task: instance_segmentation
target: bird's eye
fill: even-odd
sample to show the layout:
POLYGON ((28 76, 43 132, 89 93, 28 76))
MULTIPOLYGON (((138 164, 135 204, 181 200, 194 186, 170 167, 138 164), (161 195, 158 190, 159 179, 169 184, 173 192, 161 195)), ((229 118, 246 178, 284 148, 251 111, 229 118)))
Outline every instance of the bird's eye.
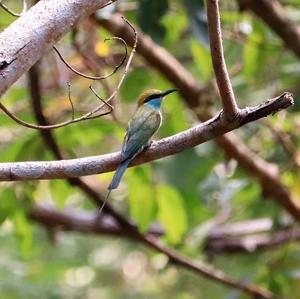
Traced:
POLYGON ((150 101, 159 97, 159 94, 153 94, 149 96, 144 100, 144 103, 146 103, 150 101))

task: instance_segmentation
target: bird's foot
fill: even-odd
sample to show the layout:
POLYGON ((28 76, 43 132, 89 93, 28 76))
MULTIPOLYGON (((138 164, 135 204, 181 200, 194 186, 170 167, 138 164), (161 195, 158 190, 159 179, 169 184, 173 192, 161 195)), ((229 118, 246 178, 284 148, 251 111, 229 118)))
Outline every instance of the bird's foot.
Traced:
POLYGON ((145 145, 144 150, 146 150, 150 147, 153 142, 151 139, 150 141, 147 141, 149 142, 145 145))

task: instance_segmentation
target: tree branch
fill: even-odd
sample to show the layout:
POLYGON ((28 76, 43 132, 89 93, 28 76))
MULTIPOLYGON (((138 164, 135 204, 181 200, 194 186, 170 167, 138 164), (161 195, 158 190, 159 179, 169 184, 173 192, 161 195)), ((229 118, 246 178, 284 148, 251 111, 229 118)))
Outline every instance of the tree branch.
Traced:
POLYGON ((25 72, 41 57, 45 50, 52 46, 80 19, 90 14, 97 9, 105 7, 116 0, 76 0, 72 1, 66 0, 41 0, 14 22, 0 34, 0 76, 1 80, 0 91, 0 96, 25 72))
MULTIPOLYGON (((31 102, 35 118, 40 125, 46 125, 49 123, 43 113, 42 104, 41 106, 42 99, 40 87, 40 82, 39 65, 38 63, 29 70, 28 79, 29 89, 31 97, 31 102)), ((80 178, 69 178, 68 180, 69 184, 77 187, 83 192, 92 200, 95 205, 101 207, 104 200, 104 197, 92 188, 80 178)), ((131 235, 137 239, 139 239, 140 234, 137 230, 137 228, 131 225, 126 219, 107 204, 104 209, 104 212, 110 214, 122 227, 122 228, 127 230, 127 233, 131 235)), ((40 131, 42 137, 44 141, 47 146, 57 159, 61 160, 64 159, 64 155, 60 149, 58 144, 55 139, 51 131, 40 131)))
POLYGON ((27 11, 27 5, 26 0, 23 0, 23 6, 22 11, 21 13, 17 13, 13 11, 9 8, 3 3, 2 4, 3 0, 0 0, 0 7, 5 10, 5 11, 13 16, 18 17, 19 17, 27 11))
MULTIPOLYGON (((58 227, 64 230, 72 230, 86 233, 105 234, 132 238, 132 235, 127 235, 128 232, 123 230, 110 217, 101 217, 100 222, 98 216, 83 212, 67 211, 61 212, 49 207, 45 208, 37 207, 30 212, 29 217, 33 220, 44 225, 44 226, 54 228, 58 227)), ((194 261, 183 255, 161 244, 153 235, 158 235, 162 232, 156 228, 151 228, 149 233, 143 236, 142 243, 166 255, 173 264, 186 268, 206 277, 222 284, 242 291, 250 295, 268 299, 276 299, 276 296, 269 292, 253 285, 246 284, 229 278, 226 274, 203 263, 198 261, 194 261)))
MULTIPOLYGON (((62 211, 50 206, 36 206, 30 211, 28 216, 32 220, 49 228, 58 228, 65 231, 76 231, 84 233, 99 234, 103 235, 118 236, 118 237, 134 239, 133 233, 131 234, 117 222, 115 218, 110 215, 106 215, 99 218, 99 214, 88 212, 81 210, 66 209, 62 211)), ((159 236, 163 234, 162 228, 158 225, 152 225, 149 230, 148 234, 156 236, 159 236)))
MULTIPOLYGON (((63 127, 74 123, 93 119, 110 114, 114 108, 110 103, 115 97, 119 91, 122 85, 127 74, 135 52, 136 51, 137 37, 137 33, 134 28, 129 21, 122 17, 122 18, 129 26, 133 30, 135 39, 133 47, 127 62, 123 73, 117 85, 117 86, 107 99, 105 100, 99 97, 92 87, 90 85, 90 89, 94 94, 101 102, 100 104, 88 112, 78 118, 74 118, 74 109, 70 94, 70 86, 69 89, 69 100, 71 104, 72 108, 72 119, 68 120, 61 123, 50 125, 39 125, 31 124, 20 119, 15 114, 11 112, 0 102, 0 109, 7 115, 17 123, 23 126, 33 129, 44 130, 55 129, 63 127), (109 110, 99 114, 95 114, 108 106, 109 110)), ((67 66, 70 69, 76 74, 88 79, 95 80, 100 80, 105 79, 114 74, 121 66, 125 62, 127 55, 127 44, 122 38, 114 37, 111 39, 121 40, 125 48, 125 52, 124 56, 121 61, 114 69, 110 74, 100 77, 89 77, 77 71, 67 63, 55 47, 53 47, 61 59, 67 66)))
MULTIPOLYGON (((149 64, 150 66, 155 68, 179 89, 184 101, 191 110, 195 113, 199 120, 204 121, 211 117, 211 113, 207 108, 206 101, 210 96, 208 90, 201 88, 194 77, 184 67, 178 60, 165 49, 159 46, 149 37, 139 32, 137 51, 149 64)), ((285 210, 296 218, 300 220, 300 208, 288 190, 281 181, 278 168, 275 164, 269 163, 253 153, 232 133, 227 134, 217 138, 216 142, 223 150, 228 157, 236 160, 241 168, 253 175, 259 182, 266 195, 270 196, 270 198, 278 202, 285 210)), ((102 20, 96 17, 96 21, 103 26, 113 34, 123 37, 129 45, 133 45, 130 41, 132 38, 131 33, 119 20, 119 16, 115 15, 110 17, 110 19, 102 20)))
MULTIPOLYGON (((284 229, 270 235, 272 227, 272 221, 269 219, 259 219, 261 220, 248 221, 231 224, 223 224, 214 228, 209 234, 205 242, 204 250, 209 254, 233 254, 238 252, 245 253, 252 253, 261 250, 265 250, 284 245, 288 243, 300 240, 300 230, 292 229, 284 229)), ((32 208, 28 215, 30 219, 47 228, 57 228, 62 231, 75 231, 87 234, 94 234, 112 236, 117 236, 123 238, 135 239, 134 235, 124 228, 110 215, 99 218, 97 213, 86 212, 82 210, 66 209, 62 211, 50 206, 37 206, 32 208)), ((165 233, 159 224, 153 224, 146 235, 160 236, 165 233)))
POLYGON ((284 42, 287 47, 292 51, 293 51, 296 56, 300 57, 300 26, 290 20, 281 3, 277 0, 238 0, 241 9, 248 9, 252 11, 266 23, 284 42))
POLYGON ((224 253, 233 254, 238 252, 247 253, 252 253, 260 250, 264 250, 273 249, 276 247, 285 245, 291 242, 300 241, 300 229, 286 229, 278 232, 260 235, 250 235, 236 238, 225 236, 217 238, 213 238, 209 237, 205 243, 204 249, 207 253, 212 254, 224 253))
POLYGON ((225 119, 229 121, 233 119, 238 116, 238 108, 230 80, 225 61, 222 42, 222 36, 220 18, 219 7, 218 0, 207 0, 207 13, 211 55, 215 74, 219 92, 222 100, 223 112, 225 119))
MULTIPOLYGON (((126 236, 130 237, 154 249, 167 255, 172 262, 180 265, 201 275, 203 275, 210 279, 231 287, 239 289, 246 293, 268 299, 275 299, 275 297, 269 292, 252 285, 246 284, 230 279, 223 272, 211 268, 204 264, 195 262, 181 254, 163 245, 157 240, 153 239, 150 235, 144 235, 140 233, 134 225, 129 222, 121 215, 108 205, 105 206, 105 211, 113 217, 122 229, 126 236)), ((41 97, 39 83, 38 69, 36 67, 30 70, 30 82, 30 86, 34 108, 34 111, 38 121, 47 124, 47 120, 43 115, 41 104, 41 97)), ((83 191, 97 204, 101 201, 103 201, 102 197, 79 178, 67 179, 72 184, 76 185, 83 191)), ((46 143, 59 159, 63 156, 59 149, 54 137, 51 132, 41 131, 41 133, 46 143)), ((54 219, 55 221, 59 215, 60 226, 63 225, 69 229, 74 228, 74 223, 81 223, 81 229, 87 229, 87 222, 78 221, 73 218, 71 219, 73 226, 70 225, 70 221, 66 224, 66 217, 61 218, 62 215, 55 214, 54 219)), ((45 218, 47 219, 47 223, 51 222, 54 225, 52 216, 50 222, 49 216, 45 217, 45 214, 42 218, 34 219, 45 223, 45 218)), ((99 231, 100 228, 92 226, 94 232, 99 231)), ((117 233, 114 227, 113 233, 117 233)), ((98 220, 99 222, 99 215, 97 215, 98 220)), ((103 215, 100 220, 101 223, 103 215)), ((113 228, 107 228, 111 230, 113 228)))
MULTIPOLYGON (((215 138, 232 130, 238 128, 242 125, 249 122, 273 113, 280 109, 284 109, 293 104, 293 99, 290 93, 285 93, 280 96, 271 100, 268 100, 264 103, 256 107, 242 109, 239 114, 239 118, 231 122, 223 120, 220 115, 190 129, 152 143, 150 147, 133 160, 131 166, 147 162, 164 157, 172 155, 215 138)), ((9 163, 0 163, 0 181, 32 180, 37 179, 46 179, 69 178, 107 172, 115 169, 121 160, 120 152, 96 156, 75 159, 56 161, 13 162, 9 163)))
POLYGON ((116 222, 114 218, 110 216, 105 216, 100 218, 97 215, 83 211, 78 211, 70 209, 66 209, 63 211, 58 210, 52 207, 39 206, 31 209, 28 216, 32 220, 38 223, 43 225, 48 228, 58 228, 62 230, 73 231, 77 231, 85 233, 90 233, 107 235, 111 235, 123 237, 130 237, 125 229, 124 229, 116 222))
MULTIPOLYGON (((262 219, 260 220, 248 221, 215 227, 209 234, 205 242, 204 250, 209 254, 233 254, 238 252, 245 253, 252 253, 261 250, 266 250, 300 240, 300 230, 296 229, 284 229, 278 232, 271 234, 272 222, 270 219, 262 219), (255 229, 253 231, 253 225, 255 225, 255 229), (246 228, 246 232, 241 228, 246 228)), ((62 231, 75 231, 87 234, 94 234, 112 236, 117 236, 123 238, 127 238, 135 240, 134 236, 125 229, 116 221, 114 217, 107 215, 99 219, 98 214, 69 208, 62 211, 50 206, 36 206, 28 214, 29 218, 39 224, 49 228, 57 228, 62 231)), ((159 224, 153 224, 150 228, 146 235, 160 236, 165 233, 159 224)))

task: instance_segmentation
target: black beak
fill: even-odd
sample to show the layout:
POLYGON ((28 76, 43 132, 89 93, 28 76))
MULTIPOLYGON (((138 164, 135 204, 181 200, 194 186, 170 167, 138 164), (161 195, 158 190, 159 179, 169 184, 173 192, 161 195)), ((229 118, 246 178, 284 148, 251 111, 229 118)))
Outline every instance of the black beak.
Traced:
POLYGON ((161 96, 164 97, 167 95, 176 91, 178 91, 178 89, 171 89, 166 91, 165 91, 161 93, 161 96))

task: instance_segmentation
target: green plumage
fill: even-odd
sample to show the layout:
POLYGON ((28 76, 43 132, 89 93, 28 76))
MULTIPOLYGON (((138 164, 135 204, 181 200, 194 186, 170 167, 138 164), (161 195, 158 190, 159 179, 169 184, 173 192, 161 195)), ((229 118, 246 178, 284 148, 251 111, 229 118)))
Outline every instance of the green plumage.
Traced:
POLYGON ((126 136, 125 135, 122 151, 122 155, 124 159, 135 156, 139 152, 141 151, 160 126, 162 121, 162 117, 160 109, 155 109, 145 104, 138 108, 136 112, 131 120, 128 125, 126 136))
POLYGON ((143 150, 148 143, 150 139, 159 128, 162 122, 161 105, 163 97, 176 90, 169 90, 164 92, 154 89, 143 91, 138 100, 138 107, 132 118, 129 122, 123 144, 121 153, 122 157, 122 160, 116 171, 108 188, 108 193, 106 198, 100 209, 101 212, 108 198, 111 191, 112 190, 117 188, 123 175, 131 160, 143 150))

